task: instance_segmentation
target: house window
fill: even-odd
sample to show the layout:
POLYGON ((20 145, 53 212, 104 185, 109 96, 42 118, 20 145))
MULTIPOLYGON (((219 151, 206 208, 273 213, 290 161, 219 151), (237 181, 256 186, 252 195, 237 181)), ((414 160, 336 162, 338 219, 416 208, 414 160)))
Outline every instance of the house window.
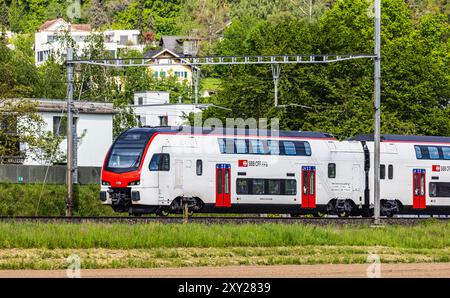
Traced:
POLYGON ((159 116, 159 122, 160 124, 158 125, 163 126, 168 126, 168 116, 159 116))
MULTIPOLYGON (((55 116, 53 118, 53 134, 56 136, 67 136, 67 117, 55 116)), ((73 118, 74 129, 76 132, 77 126, 77 122, 78 118, 76 117, 73 118)))
POLYGON ((143 97, 138 97, 138 105, 143 105, 143 97))
POLYGON ((47 38, 47 42, 50 43, 56 40, 56 36, 54 35, 48 35, 47 38))
POLYGON ((126 35, 121 35, 120 38, 119 44, 122 45, 126 45, 128 42, 128 36, 126 35))
POLYGON ((159 74, 160 79, 161 78, 165 78, 166 76, 166 72, 164 71, 160 71, 159 74))
POLYGON ((43 51, 39 51, 38 54, 38 58, 37 56, 38 62, 43 62, 47 60, 50 53, 50 51, 49 50, 45 50, 43 51))

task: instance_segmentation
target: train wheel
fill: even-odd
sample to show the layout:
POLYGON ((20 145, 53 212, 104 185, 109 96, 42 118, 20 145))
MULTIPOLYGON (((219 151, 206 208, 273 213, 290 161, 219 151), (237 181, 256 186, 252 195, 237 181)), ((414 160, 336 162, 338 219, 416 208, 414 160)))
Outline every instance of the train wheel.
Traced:
POLYGON ((338 217, 342 218, 349 217, 349 213, 344 211, 338 213, 338 217))
POLYGON ((155 215, 166 217, 169 215, 169 212, 163 209, 160 209, 155 212, 157 214, 155 215))
POLYGON ((314 214, 314 217, 318 217, 321 218, 326 217, 327 214, 323 212, 319 212, 321 211, 317 212, 314 214))

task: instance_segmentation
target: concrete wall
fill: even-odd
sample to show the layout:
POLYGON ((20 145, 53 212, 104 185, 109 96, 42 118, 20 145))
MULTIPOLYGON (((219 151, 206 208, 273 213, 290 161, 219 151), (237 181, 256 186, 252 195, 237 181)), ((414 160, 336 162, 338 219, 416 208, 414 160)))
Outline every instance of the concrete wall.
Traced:
MULTIPOLYGON (((28 166, 26 165, 0 165, 0 182, 23 183, 43 183, 45 178, 45 184, 66 184, 66 166, 62 165, 43 166, 35 165, 28 166), (47 177, 45 177, 47 171, 47 177)), ((78 172, 79 184, 99 184, 101 175, 101 167, 79 167, 78 172)))

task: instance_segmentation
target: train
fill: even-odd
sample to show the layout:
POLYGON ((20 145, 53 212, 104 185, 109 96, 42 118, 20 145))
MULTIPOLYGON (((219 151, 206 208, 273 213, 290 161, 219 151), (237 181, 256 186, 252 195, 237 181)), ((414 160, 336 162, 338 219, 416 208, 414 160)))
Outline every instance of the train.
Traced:
MULTIPOLYGON (((337 140, 332 134, 320 132, 224 128, 181 127, 141 127, 127 130, 117 137, 108 151, 102 168, 100 198, 102 203, 110 206, 117 212, 127 212, 132 215, 155 214, 165 216, 171 213, 262 213, 289 214, 294 217, 309 214, 316 216, 335 215, 340 217, 357 216, 372 216, 374 208, 374 142, 373 135, 363 134, 344 140, 337 140)), ((389 217, 400 214, 450 214, 450 137, 401 135, 386 135, 381 135, 380 196, 380 214, 389 217)))

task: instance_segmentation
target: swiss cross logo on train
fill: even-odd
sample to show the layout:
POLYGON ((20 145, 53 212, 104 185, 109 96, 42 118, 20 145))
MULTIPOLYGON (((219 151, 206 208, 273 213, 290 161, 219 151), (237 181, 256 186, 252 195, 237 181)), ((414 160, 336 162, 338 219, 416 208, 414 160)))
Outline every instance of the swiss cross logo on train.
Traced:
POLYGON ((239 160, 238 162, 238 166, 241 167, 248 167, 248 161, 246 160, 239 160))
POLYGON ((441 168, 441 166, 439 165, 432 165, 432 171, 436 172, 440 172, 441 168))
POLYGON ((238 166, 241 167, 268 167, 268 163, 267 161, 253 160, 238 160, 238 166))
POLYGON ((450 166, 434 165, 432 165, 432 171, 435 172, 443 172, 450 171, 450 166))

